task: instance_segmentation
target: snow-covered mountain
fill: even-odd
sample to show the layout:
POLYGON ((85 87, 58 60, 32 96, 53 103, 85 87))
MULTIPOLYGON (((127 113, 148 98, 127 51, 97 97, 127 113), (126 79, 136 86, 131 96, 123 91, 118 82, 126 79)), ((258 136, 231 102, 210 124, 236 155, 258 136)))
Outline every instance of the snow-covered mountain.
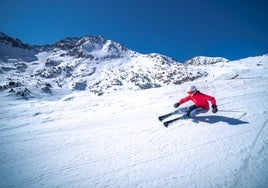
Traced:
POLYGON ((154 88, 172 84, 178 85, 186 81, 193 80, 210 74, 199 65, 210 64, 220 62, 229 62, 224 58, 196 57, 184 63, 180 63, 173 59, 159 54, 141 54, 131 50, 118 43, 106 39, 102 37, 87 36, 79 38, 67 38, 52 45, 36 46, 32 46, 23 43, 19 40, 0 33, 0 60, 1 70, 0 91, 7 95, 14 95, 24 98, 28 98, 40 96, 47 96, 67 94, 71 93, 76 90, 85 90, 98 95, 120 90, 136 90, 154 88))
MULTIPOLYGON (((12 39, 1 33, 0 112, 0 187, 62 187, 159 187, 172 188, 176 187, 193 188, 221 187, 228 188, 265 188, 268 184, 268 102, 268 55, 247 58, 235 61, 230 61, 199 57, 184 63, 179 63, 170 58, 156 54, 140 54, 127 49, 118 44, 98 37, 68 38, 54 45, 40 46, 29 46, 16 39, 17 43, 12 42, 12 39), (158 121, 157 116, 174 111, 173 104, 187 95, 186 88, 190 85, 196 85, 199 90, 216 98, 219 111, 215 115, 210 111, 195 118, 177 121, 168 128, 158 121), (18 100, 7 95, 18 96, 25 98, 34 97, 30 100, 18 100), (163 87, 147 89, 142 88, 157 87, 156 83, 163 87), (93 91, 102 96, 91 95, 93 91), (113 46, 109 51, 109 43, 113 46), (122 91, 111 92, 115 89, 122 91)), ((180 106, 193 105, 189 102, 180 106)), ((170 118, 175 118, 181 115, 175 115, 170 118)))
POLYGON ((225 58, 217 57, 210 57, 202 56, 199 56, 195 57, 191 59, 184 62, 187 65, 197 65, 195 66, 201 65, 214 64, 220 62, 228 62, 229 60, 225 58))

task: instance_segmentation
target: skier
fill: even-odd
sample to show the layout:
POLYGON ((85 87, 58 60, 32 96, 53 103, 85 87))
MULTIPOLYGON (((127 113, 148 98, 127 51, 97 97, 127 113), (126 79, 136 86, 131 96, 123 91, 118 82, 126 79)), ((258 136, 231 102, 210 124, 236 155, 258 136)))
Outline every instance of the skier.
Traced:
POLYGON ((209 105, 208 101, 210 101, 212 105, 212 111, 213 113, 217 113, 218 109, 217 108, 216 101, 214 97, 204 94, 197 90, 196 86, 189 86, 187 89, 188 96, 187 96, 184 98, 183 98, 178 102, 174 104, 174 107, 177 108, 182 104, 190 100, 193 102, 194 102, 195 105, 189 106, 187 112, 182 117, 182 119, 185 119, 193 117, 201 113, 205 113, 209 111, 209 105))

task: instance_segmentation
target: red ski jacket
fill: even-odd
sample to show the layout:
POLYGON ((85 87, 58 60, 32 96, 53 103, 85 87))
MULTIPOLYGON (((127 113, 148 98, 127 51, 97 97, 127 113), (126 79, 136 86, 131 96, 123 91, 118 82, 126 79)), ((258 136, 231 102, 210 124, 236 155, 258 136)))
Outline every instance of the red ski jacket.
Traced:
POLYGON ((209 105, 208 101, 210 101, 212 105, 216 105, 216 101, 214 97, 204 94, 199 91, 198 91, 192 96, 190 95, 184 98, 183 98, 178 102, 180 105, 190 100, 195 103, 196 106, 199 107, 207 109, 209 109, 209 105))

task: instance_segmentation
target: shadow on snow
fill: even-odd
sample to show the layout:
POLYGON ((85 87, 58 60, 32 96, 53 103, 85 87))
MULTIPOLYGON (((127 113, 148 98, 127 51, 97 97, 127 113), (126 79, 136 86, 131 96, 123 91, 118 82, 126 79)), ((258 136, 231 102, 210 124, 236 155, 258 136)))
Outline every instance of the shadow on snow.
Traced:
POLYGON ((229 124, 230 125, 234 125, 234 126, 243 124, 247 124, 250 122, 239 120, 241 119, 231 118, 233 117, 218 116, 212 115, 214 116, 201 116, 193 118, 193 122, 197 123, 200 122, 205 122, 210 124, 214 124, 220 122, 224 122, 229 124))

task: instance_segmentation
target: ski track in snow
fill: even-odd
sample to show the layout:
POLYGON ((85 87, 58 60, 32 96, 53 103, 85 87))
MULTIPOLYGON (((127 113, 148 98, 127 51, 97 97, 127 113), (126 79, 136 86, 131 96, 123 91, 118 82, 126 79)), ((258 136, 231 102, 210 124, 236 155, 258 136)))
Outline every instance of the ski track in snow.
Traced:
POLYGON ((234 185, 234 187, 240 187, 239 183, 243 174, 243 172, 245 172, 248 168, 249 164, 252 160, 253 151, 254 151, 256 144, 257 143, 259 138, 262 133, 263 135, 263 131, 266 126, 268 122, 268 120, 266 120, 260 130, 255 138, 252 143, 252 147, 250 149, 248 157, 245 159, 244 164, 241 168, 238 174, 237 180, 236 181, 234 185))
MULTIPOLYGON (((70 100, 48 101, 31 100, 23 102, 8 100, 0 104, 0 187, 188 187, 206 188, 211 187, 230 187, 263 188, 268 184, 268 130, 267 126, 268 120, 267 112, 268 108, 267 100, 268 78, 264 76, 256 82, 256 78, 252 79, 213 80, 209 82, 202 80, 193 83, 202 88, 206 88, 205 93, 212 94, 216 97, 219 109, 218 114, 206 113, 195 119, 177 121, 166 128, 157 120, 157 116, 174 110, 171 106, 185 95, 185 89, 189 83, 178 86, 171 86, 141 91, 128 91, 115 93, 100 97, 96 97, 81 93, 69 97, 70 100)), ((244 77, 255 77, 258 72, 246 71, 244 77)), ((260 69, 261 73, 266 71, 260 69)))

